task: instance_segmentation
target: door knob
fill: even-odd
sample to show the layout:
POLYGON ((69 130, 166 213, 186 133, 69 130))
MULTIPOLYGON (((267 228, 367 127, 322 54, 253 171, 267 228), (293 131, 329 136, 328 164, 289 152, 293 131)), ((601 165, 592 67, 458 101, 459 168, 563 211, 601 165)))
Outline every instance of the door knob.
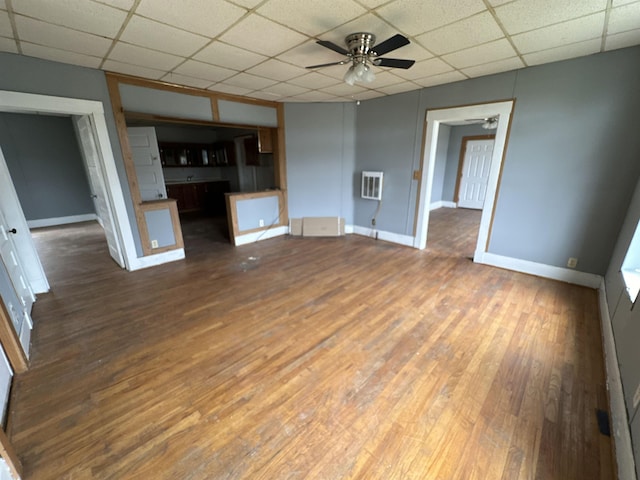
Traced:
POLYGON ((17 234, 17 232, 16 228, 12 228, 12 229, 7 230, 8 233, 17 234))

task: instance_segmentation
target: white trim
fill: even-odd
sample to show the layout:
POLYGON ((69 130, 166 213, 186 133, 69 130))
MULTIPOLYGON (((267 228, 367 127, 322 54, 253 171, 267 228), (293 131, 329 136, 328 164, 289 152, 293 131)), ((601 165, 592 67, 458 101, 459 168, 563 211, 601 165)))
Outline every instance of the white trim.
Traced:
POLYGON ((29 228, 39 228, 62 225, 91 221, 96 221, 98 220, 97 216, 94 212, 93 214, 71 215, 73 216, 55 217, 42 219, 32 220, 27 221, 29 228))
POLYGON ((474 262, 518 272, 561 281, 592 288, 598 288, 603 278, 599 275, 577 271, 571 269, 542 264, 525 260, 508 257, 480 251, 475 251, 474 262))
POLYGON ((129 270, 133 271, 155 266, 174 261, 185 259, 185 252, 183 248, 172 250, 166 252, 135 258, 133 263, 130 266, 129 270))
POLYGON ((101 101, 43 95, 0 90, 0 111, 23 113, 86 115, 90 116, 94 130, 96 145, 98 151, 107 189, 108 200, 112 208, 114 219, 114 230, 121 247, 127 269, 135 270, 135 265, 142 264, 137 257, 134 239, 114 158, 104 114, 104 108, 101 101))
POLYGON ((271 229, 260 231, 250 233, 236 236, 234 242, 235 246, 238 246, 256 242, 261 240, 265 240, 271 238, 288 234, 289 232, 289 226, 279 226, 271 229))
POLYGON ((629 426, 616 350, 611 320, 607 304, 605 283, 603 280, 599 287, 599 302, 603 348, 606 373, 606 380, 609 396, 612 439, 615 449, 618 476, 618 480, 628 480, 637 479, 629 426))
POLYGON ((441 208, 457 208, 457 206, 456 202, 447 201, 439 200, 441 201, 431 202, 429 210, 432 211, 441 208))
POLYGON ((345 235, 348 234, 353 234, 355 226, 350 224, 346 224, 345 227, 345 235))
POLYGON ((413 247, 414 241, 414 237, 396 233, 373 229, 356 225, 353 225, 353 233, 358 235, 376 239, 411 247, 413 247))
POLYGON ((421 165, 420 194, 418 201, 418 207, 416 229, 416 234, 413 246, 420 249, 426 248, 429 219, 429 199, 431 198, 436 159, 437 141, 440 125, 449 122, 473 118, 482 118, 500 116, 496 132, 493 152, 485 199, 478 236, 476 251, 482 252, 486 251, 494 206, 496 199, 499 178, 507 136, 509 120, 513 107, 513 101, 506 101, 487 104, 483 104, 434 110, 428 110, 426 116, 427 127, 424 142, 424 154, 421 165))

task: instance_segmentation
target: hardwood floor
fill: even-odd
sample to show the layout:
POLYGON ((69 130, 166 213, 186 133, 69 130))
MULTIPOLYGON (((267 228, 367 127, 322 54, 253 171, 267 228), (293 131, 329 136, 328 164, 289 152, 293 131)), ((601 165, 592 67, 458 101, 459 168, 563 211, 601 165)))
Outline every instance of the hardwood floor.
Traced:
POLYGON ((425 252, 352 235, 341 238, 282 237, 236 248, 218 241, 191 253, 184 261, 131 273, 120 270, 109 258, 99 227, 84 225, 45 230, 35 236, 53 290, 36 301, 31 370, 17 376, 12 394, 10 436, 24 465, 26 479, 484 479, 612 479, 611 439, 599 433, 594 410, 607 409, 596 294, 593 290, 474 264, 468 259, 475 246, 472 214, 458 225, 455 219, 469 212, 443 209, 432 212, 430 247, 425 252))

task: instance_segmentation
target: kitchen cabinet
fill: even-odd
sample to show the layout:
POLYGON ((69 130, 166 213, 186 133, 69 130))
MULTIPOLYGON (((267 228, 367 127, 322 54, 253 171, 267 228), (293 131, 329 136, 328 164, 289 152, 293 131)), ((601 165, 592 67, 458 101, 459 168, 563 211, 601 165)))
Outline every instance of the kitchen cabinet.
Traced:
POLYGON ((173 143, 165 142, 159 142, 159 146, 161 162, 163 167, 213 167, 220 166, 235 165, 235 148, 233 142, 221 142, 213 144, 173 143))
POLYGON ((226 211, 226 207, 224 194, 230 191, 229 181, 213 181, 211 182, 198 182, 176 183, 167 185, 167 197, 177 200, 177 208, 180 213, 195 212, 203 212, 213 215, 223 215, 226 211))
POLYGON ((258 128, 258 149, 259 153, 273 153, 273 133, 276 129, 266 128, 258 128))

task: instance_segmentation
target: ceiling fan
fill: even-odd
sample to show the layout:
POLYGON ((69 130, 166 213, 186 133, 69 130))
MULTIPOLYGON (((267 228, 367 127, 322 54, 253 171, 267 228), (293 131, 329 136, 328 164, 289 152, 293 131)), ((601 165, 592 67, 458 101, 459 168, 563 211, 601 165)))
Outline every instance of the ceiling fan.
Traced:
POLYGON ((320 39, 315 43, 348 57, 341 61, 305 67, 309 69, 313 69, 337 65, 351 64, 344 77, 345 83, 352 85, 357 81, 369 83, 375 79, 375 75, 371 68, 373 66, 409 69, 416 61, 412 60, 379 57, 406 45, 411 42, 401 34, 397 34, 380 43, 375 45, 376 36, 372 33, 360 32, 348 35, 345 39, 346 49, 332 42, 320 39))

